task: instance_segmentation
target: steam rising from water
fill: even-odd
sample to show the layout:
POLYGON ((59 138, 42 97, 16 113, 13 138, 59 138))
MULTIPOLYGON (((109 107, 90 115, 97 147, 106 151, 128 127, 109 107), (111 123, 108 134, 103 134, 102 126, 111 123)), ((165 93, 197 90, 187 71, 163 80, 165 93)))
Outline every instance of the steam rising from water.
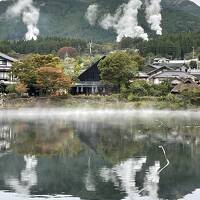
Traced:
POLYGON ((40 14, 39 9, 34 6, 33 4, 33 0, 19 0, 16 2, 11 6, 7 9, 7 16, 12 18, 21 16, 22 18, 23 23, 26 25, 28 31, 27 32, 25 35, 25 40, 36 40, 38 37, 40 32, 37 26, 39 19, 40 14))
POLYGON ((0 110, 0 120, 35 120, 39 119, 49 120, 62 119, 71 121, 86 121, 90 120, 93 121, 108 120, 112 121, 116 120, 139 119, 155 119, 159 118, 163 119, 167 118, 167 119, 171 118, 190 119, 200 119, 200 113, 193 111, 180 111, 158 110, 153 110, 149 109, 145 110, 125 109, 89 109, 91 108, 86 109, 76 108, 78 109, 58 108, 43 109, 41 108, 25 108, 27 109, 11 110, 13 109, 7 110, 0 110))

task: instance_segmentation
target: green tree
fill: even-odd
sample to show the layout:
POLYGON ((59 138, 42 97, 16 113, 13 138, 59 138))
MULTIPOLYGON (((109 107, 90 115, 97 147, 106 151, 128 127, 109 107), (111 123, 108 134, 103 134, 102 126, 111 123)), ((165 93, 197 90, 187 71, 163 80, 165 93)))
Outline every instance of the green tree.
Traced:
POLYGON ((164 96, 168 95, 172 89, 170 82, 164 82, 158 85, 147 83, 146 81, 142 80, 134 80, 130 85, 128 88, 127 92, 126 90, 127 97, 128 95, 141 96, 139 97, 146 96, 158 96, 156 97, 164 96))
POLYGON ((137 64, 137 67, 139 71, 142 71, 142 67, 144 66, 144 62, 145 60, 138 52, 132 51, 128 51, 129 55, 130 53, 131 60, 137 64))
POLYGON ((143 44, 143 39, 139 38, 133 38, 135 39, 128 37, 124 37, 119 43, 119 48, 122 49, 138 49, 140 46, 142 42, 143 44))
POLYGON ((200 87, 198 86, 195 87, 191 89, 192 88, 189 88, 185 89, 181 94, 186 102, 188 102, 194 104, 200 105, 200 87))
POLYGON ((189 64, 192 69, 197 69, 197 62, 195 61, 191 61, 190 64, 189 64))
POLYGON ((150 86, 146 81, 140 80, 135 80, 130 84, 129 89, 129 91, 130 93, 135 95, 138 96, 147 96, 149 92, 150 86))
POLYGON ((7 86, 5 90, 7 93, 15 93, 16 92, 16 88, 15 85, 11 84, 7 86))
POLYGON ((4 52, 5 53, 11 53, 12 56, 13 52, 19 53, 22 54, 36 53, 45 54, 50 54, 54 52, 56 54, 57 51, 61 48, 65 46, 69 46, 78 50, 79 54, 80 53, 86 52, 87 48, 87 43, 85 40, 79 39, 74 39, 58 37, 49 37, 43 38, 41 37, 36 40, 27 41, 21 40, 10 40, 0 41, 0 51, 4 52))
POLYGON ((99 63, 99 68, 101 73, 101 77, 104 82, 108 84, 119 86, 122 84, 128 84, 129 80, 133 78, 135 73, 138 71, 138 63, 131 59, 131 55, 125 52, 116 52, 110 54, 104 59, 99 63))

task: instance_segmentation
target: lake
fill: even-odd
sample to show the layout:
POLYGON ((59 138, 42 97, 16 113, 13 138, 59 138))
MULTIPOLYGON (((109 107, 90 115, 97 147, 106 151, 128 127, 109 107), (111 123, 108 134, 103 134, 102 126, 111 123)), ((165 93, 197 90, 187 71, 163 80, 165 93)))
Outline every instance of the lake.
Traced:
POLYGON ((89 109, 79 108, 75 109, 53 108, 32 108, 34 109, 6 110, 0 110, 0 200, 40 200, 44 199, 51 200, 124 200, 195 200, 200 200, 200 113, 191 111, 172 111, 116 109, 89 109))

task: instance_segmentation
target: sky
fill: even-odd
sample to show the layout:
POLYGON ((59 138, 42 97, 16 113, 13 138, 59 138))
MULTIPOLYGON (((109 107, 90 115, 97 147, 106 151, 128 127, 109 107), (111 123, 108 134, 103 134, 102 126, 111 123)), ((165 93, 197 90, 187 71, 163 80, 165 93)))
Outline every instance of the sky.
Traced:
POLYGON ((199 6, 200 6, 200 0, 189 0, 195 3, 199 6))

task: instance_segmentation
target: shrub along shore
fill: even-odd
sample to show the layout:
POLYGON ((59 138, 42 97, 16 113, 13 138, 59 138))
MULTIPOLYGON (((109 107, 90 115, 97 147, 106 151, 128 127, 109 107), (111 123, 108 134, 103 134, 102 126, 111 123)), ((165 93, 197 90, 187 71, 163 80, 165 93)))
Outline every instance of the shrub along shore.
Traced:
POLYGON ((200 110, 200 104, 174 95, 170 95, 158 97, 147 96, 143 97, 134 97, 129 100, 125 99, 119 94, 107 96, 97 96, 93 95, 87 96, 83 95, 75 96, 70 95, 57 97, 41 97, 19 98, 14 98, 8 96, 0 100, 0 109, 18 109, 23 108, 44 107, 50 107, 73 108, 90 108, 113 109, 159 109, 182 110, 200 110))

